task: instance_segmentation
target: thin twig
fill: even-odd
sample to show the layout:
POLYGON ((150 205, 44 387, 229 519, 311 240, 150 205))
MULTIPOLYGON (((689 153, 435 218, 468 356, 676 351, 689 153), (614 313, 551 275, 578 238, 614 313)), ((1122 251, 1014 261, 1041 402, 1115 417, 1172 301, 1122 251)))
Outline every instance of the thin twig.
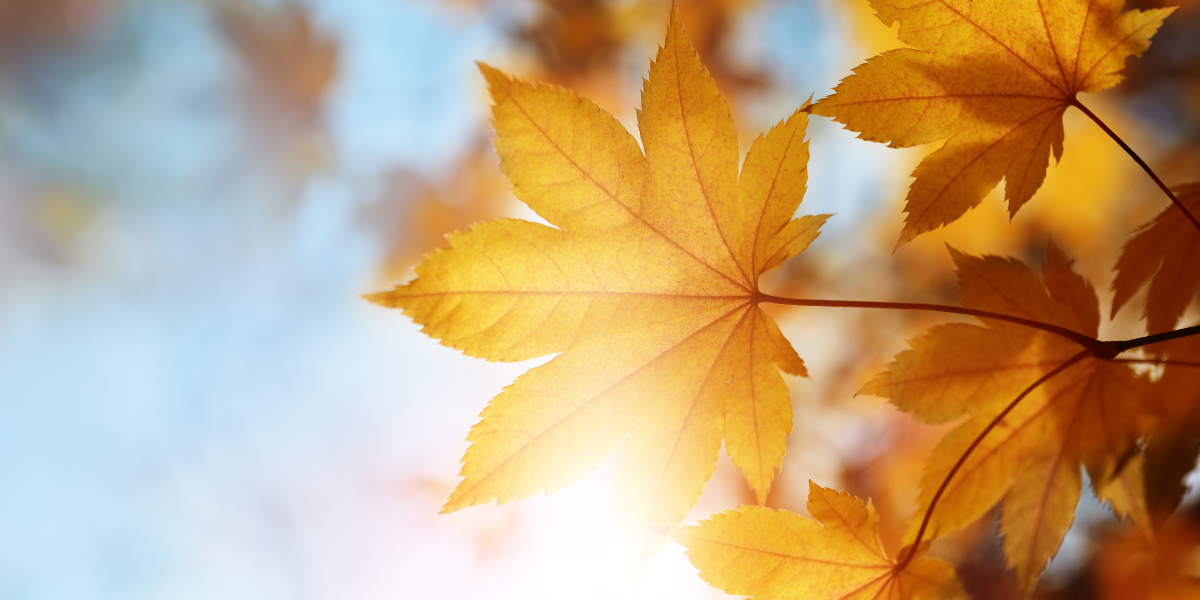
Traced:
POLYGON ((1181 329, 1117 342, 1117 346, 1121 352, 1131 349, 1152 344, 1159 343, 1200 334, 1200 325, 1196 325, 1181 329))
POLYGON ((1117 355, 1129 349, 1200 334, 1200 325, 1169 332, 1120 341, 1104 341, 1055 325, 1003 314, 961 307, 934 304, 788 298, 754 292, 754 302, 813 307, 865 308, 926 311, 965 315, 1008 322, 1033 328, 1057 335, 1081 345, 1084 349, 1044 375, 1028 387, 993 419, 962 454, 947 475, 929 503, 913 544, 895 569, 902 570, 914 559, 930 522, 933 512, 952 479, 983 440, 1020 402, 1039 386, 1084 358, 1091 357, 1125 363, 1150 363, 1200 367, 1200 362, 1167 360, 1118 359, 1117 355))
POLYGON ((1137 162, 1171 200, 1177 208, 1181 211, 1197 230, 1200 230, 1200 222, 1182 203, 1170 189, 1144 161, 1114 132, 1097 116, 1076 99, 1072 99, 1070 104, 1081 110, 1107 133, 1113 139, 1137 162))
POLYGON ((1104 342, 1066 328, 1055 325, 999 313, 954 306, 918 303, 801 299, 780 297, 767 294, 756 294, 756 301, 767 303, 798 306, 819 307, 863 308, 924 311, 957 314, 1004 321, 1037 329, 1060 336, 1086 348, 1094 354, 1100 356, 1110 353, 1115 354, 1109 346, 1112 342, 1104 342))

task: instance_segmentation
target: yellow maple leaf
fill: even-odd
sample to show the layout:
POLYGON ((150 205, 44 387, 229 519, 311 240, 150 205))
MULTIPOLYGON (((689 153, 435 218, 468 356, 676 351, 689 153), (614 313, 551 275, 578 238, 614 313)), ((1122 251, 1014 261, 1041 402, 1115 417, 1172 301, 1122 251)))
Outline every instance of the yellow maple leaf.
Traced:
MULTIPOLYGON (((913 346, 859 392, 887 397, 897 406, 925 422, 944 422, 967 414, 971 417, 950 433, 937 448, 923 475, 918 511, 909 524, 905 542, 934 538, 969 525, 1003 499, 1004 506, 1000 527, 1005 536, 1004 550, 1023 587, 1029 588, 1058 548, 1073 519, 1082 488, 1081 463, 1087 467, 1098 495, 1143 526, 1149 521, 1137 494, 1140 472, 1126 468, 1122 461, 1157 407, 1150 381, 1137 376, 1128 365, 1098 358, 1061 336, 985 319, 986 327, 967 324, 943 325, 909 342, 913 346)), ((955 252, 964 306, 1049 322, 1094 338, 1100 322, 1099 302, 1091 285, 1071 269, 1071 261, 1051 243, 1041 281, 1025 264, 996 257, 977 258, 955 252)))
POLYGON ((951 565, 940 560, 922 557, 905 564, 888 559, 878 538, 879 519, 873 506, 851 495, 810 483, 808 511, 817 521, 786 511, 747 506, 717 514, 695 526, 678 526, 671 531, 671 538, 688 548, 686 553, 704 581, 730 594, 752 596, 759 600, 802 598, 806 600, 934 600, 966 597, 951 565))
POLYGON ((615 505, 637 524, 671 526, 683 520, 713 473, 721 442, 762 501, 782 460, 793 417, 788 392, 779 371, 805 376, 804 364, 770 317, 759 309, 758 276, 808 247, 828 215, 792 219, 803 195, 807 174, 806 114, 799 111, 753 143, 738 178, 738 150, 731 112, 684 34, 674 7, 666 40, 651 68, 638 118, 645 152, 615 119, 589 101, 561 88, 528 83, 481 64, 490 88, 500 164, 516 195, 556 228, 518 220, 495 220, 449 236, 451 248, 433 253, 417 270, 418 279, 368 299, 402 310, 443 344, 488 360, 517 361, 560 352, 553 360, 524 374, 490 403, 471 432, 458 486, 442 510, 448 512, 494 500, 503 503, 564 487, 588 473, 625 442, 616 480, 615 505))
POLYGON ((864 138, 902 148, 948 139, 947 143, 917 166, 906 204, 907 219, 897 246, 956 219, 979 202, 1003 177, 1010 214, 1015 214, 1043 183, 1051 150, 1061 158, 1063 136, 1062 115, 1070 105, 1081 107, 1075 97, 1081 92, 1098 92, 1118 84, 1125 58, 1145 52, 1162 21, 1173 9, 1121 12, 1123 0, 871 0, 884 24, 900 23, 899 39, 910 46, 878 55, 857 68, 811 110, 833 118, 864 138))
MULTIPOLYGON (((1114 297, 1112 308, 1113 315, 1131 299, 1133 295, 1149 281, 1149 288, 1143 314, 1146 319, 1149 333, 1172 331, 1200 288, 1200 235, 1187 219, 1184 213, 1171 205, 1155 218, 1138 229, 1135 235, 1125 245, 1116 266, 1117 275, 1113 283, 1114 297)), ((1194 214, 1200 212, 1200 183, 1190 183, 1173 188, 1179 201, 1194 214)))

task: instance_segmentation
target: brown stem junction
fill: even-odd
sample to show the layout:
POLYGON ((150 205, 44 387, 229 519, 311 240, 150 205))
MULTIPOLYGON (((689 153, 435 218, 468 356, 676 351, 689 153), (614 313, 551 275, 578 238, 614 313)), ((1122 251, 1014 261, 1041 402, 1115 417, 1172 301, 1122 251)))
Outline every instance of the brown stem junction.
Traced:
POLYGON ((1148 345, 1200 334, 1200 325, 1163 333, 1118 341, 1102 341, 1059 326, 1014 316, 968 308, 934 304, 786 298, 755 292, 754 302, 799 306, 821 307, 864 308, 929 311, 973 316, 978 318, 999 320, 1038 329, 1078 343, 1083 349, 1035 381, 1001 411, 972 442, 950 470, 930 501, 913 543, 895 568, 899 571, 907 567, 915 557, 929 525, 934 510, 953 478, 984 439, 1018 404, 1038 387, 1076 363, 1088 357, 1131 363, 1150 363, 1200 367, 1200 362, 1167 360, 1117 359, 1117 355, 1127 350, 1148 345))

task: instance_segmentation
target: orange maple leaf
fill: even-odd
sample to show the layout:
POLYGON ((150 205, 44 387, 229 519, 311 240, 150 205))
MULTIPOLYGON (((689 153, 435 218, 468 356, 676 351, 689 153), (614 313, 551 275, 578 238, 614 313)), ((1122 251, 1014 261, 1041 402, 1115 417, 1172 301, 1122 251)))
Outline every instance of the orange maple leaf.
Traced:
POLYGON ((878 55, 860 66, 812 109, 814 113, 833 118, 864 138, 902 148, 950 139, 916 168, 906 204, 907 219, 897 247, 918 235, 954 221, 977 203, 1004 178, 1010 215, 1031 198, 1044 180, 1051 149, 1061 158, 1063 136, 1062 115, 1070 105, 1085 110, 1075 97, 1081 92, 1098 92, 1118 84, 1125 58, 1143 53, 1170 9, 1121 12, 1123 0, 871 0, 884 24, 900 23, 899 39, 910 46, 878 55))
POLYGON ((1155 345, 1151 347, 1159 358, 1151 361, 1164 363, 1162 376, 1158 384, 1162 415, 1145 443, 1144 458, 1144 499, 1156 529, 1162 529, 1167 518, 1179 505, 1186 491, 1183 478, 1194 469, 1200 452, 1200 336, 1192 336, 1155 345))
MULTIPOLYGON (((1081 463, 1087 467, 1098 495, 1143 526, 1148 522, 1140 493, 1140 467, 1128 468, 1124 460, 1156 412, 1155 389, 1125 364, 1097 358, 1062 336, 985 319, 986 327, 967 324, 942 325, 909 342, 912 347, 859 392, 887 397, 898 407, 927 422, 944 422, 967 414, 971 417, 950 433, 936 449, 922 480, 918 511, 909 524, 905 542, 937 537, 969 525, 1003 499, 1004 507, 1000 527, 1005 536, 1004 549, 1022 587, 1029 588, 1058 548, 1073 519, 1082 488, 1081 463)), ((976 258, 955 252, 964 306, 1025 317, 1095 337, 1100 323, 1099 303, 1092 286, 1072 270, 1070 260, 1051 243, 1041 281, 1026 265, 997 257, 976 258)))
MULTIPOLYGON (((1117 275, 1113 284, 1114 296, 1112 315, 1116 314, 1146 282, 1150 283, 1143 314, 1146 319, 1149 333, 1172 331, 1200 288, 1200 235, 1187 219, 1184 213, 1172 205, 1152 220, 1140 227, 1124 247, 1116 266, 1117 275)), ((1200 213, 1200 183, 1190 183, 1173 188, 1178 200, 1194 214, 1200 213)))
POLYGON ((704 581, 730 594, 752 596, 759 600, 802 598, 809 600, 930 600, 966 597, 952 566, 938 559, 918 558, 905 565, 887 558, 878 537, 879 519, 873 506, 851 495, 810 483, 808 510, 817 521, 786 511, 748 505, 717 514, 695 526, 678 526, 671 531, 671 538, 688 548, 686 553, 704 581))
POLYGON ((471 431, 460 483, 442 510, 448 512, 494 500, 504 503, 566 486, 588 473, 625 442, 616 480, 616 506, 636 524, 670 526, 683 520, 713 473, 722 442, 761 500, 766 497, 792 424, 791 400, 779 371, 805 376, 804 364, 770 317, 760 310, 757 278, 808 247, 828 215, 791 219, 802 199, 807 176, 806 113, 798 112, 753 143, 738 177, 738 147, 730 110, 685 36, 674 7, 666 40, 649 72, 638 117, 645 152, 615 119, 588 100, 558 87, 526 83, 481 64, 492 95, 497 151, 516 195, 556 228, 519 220, 495 220, 449 236, 451 248, 434 253, 417 269, 418 279, 368 299, 384 306, 400 308, 443 344, 488 360, 517 361, 560 352, 553 360, 524 374, 489 404, 471 431))
POLYGON ((1200 547, 1200 533, 1194 520, 1183 520, 1169 524, 1155 541, 1131 531, 1106 532, 1096 543, 1094 566, 1090 569, 1096 598, 1103 600, 1188 600, 1200 597, 1200 581, 1196 576, 1195 550, 1200 547))

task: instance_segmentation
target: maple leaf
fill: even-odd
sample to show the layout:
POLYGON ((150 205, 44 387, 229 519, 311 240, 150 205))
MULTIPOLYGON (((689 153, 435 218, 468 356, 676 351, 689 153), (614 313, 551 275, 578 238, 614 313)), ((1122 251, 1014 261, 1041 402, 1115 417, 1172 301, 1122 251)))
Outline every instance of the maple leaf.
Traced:
POLYGON ((1179 505, 1185 493, 1184 477, 1194 469, 1200 452, 1200 336, 1192 336, 1152 346, 1166 363, 1158 385, 1162 416, 1157 422, 1145 445, 1145 502, 1153 518, 1155 529, 1163 528, 1166 519, 1179 505))
POLYGON ((695 526, 676 526, 670 536, 688 549, 686 553, 704 581, 730 594, 749 596, 762 600, 789 598, 844 600, 928 600, 966 597, 952 566, 938 559, 919 558, 908 564, 899 564, 887 557, 878 538, 879 519, 873 506, 851 495, 810 483, 808 509, 815 521, 790 512, 749 505, 717 514, 695 526))
MULTIPOLYGON (((1081 489, 1081 463, 1086 466, 1098 495, 1142 525, 1147 522, 1144 505, 1138 501, 1139 474, 1121 463, 1157 408, 1150 382, 1137 376, 1128 365, 1093 357, 1076 343, 1049 333, 986 319, 985 326, 958 323, 939 326, 910 342, 911 347, 859 392, 887 397, 897 406, 924 422, 942 422, 969 415, 936 449, 922 478, 918 513, 911 519, 905 538, 910 545, 923 530, 929 540, 969 525, 1003 499, 1000 529, 1005 534, 1004 550, 1023 587, 1029 588, 1056 551, 1073 520, 1081 489), (1032 384, 1048 377, 1042 384, 1025 394, 1032 384), (936 497, 936 509, 924 520, 936 497)), ((1052 243, 1041 280, 1022 263, 993 256, 979 258, 952 251, 958 270, 963 305, 1054 324, 1094 338, 1100 322, 1099 303, 1092 285, 1071 270, 1071 261, 1052 243)))
POLYGON ((1093 565, 1089 570, 1094 581, 1092 586, 1097 592, 1094 597, 1104 600, 1185 600, 1200 597, 1200 584, 1195 575, 1195 553, 1200 544, 1200 534, 1193 516, 1189 519, 1181 519, 1168 525, 1157 539, 1152 540, 1133 532, 1107 532, 1098 542, 1093 565))
MULTIPOLYGON (((1114 295, 1112 314, 1116 314, 1146 282, 1150 283, 1143 314, 1146 319, 1149 332, 1153 334, 1172 330, 1200 289, 1200 235, 1187 219, 1183 212, 1172 206, 1139 228, 1123 248, 1116 266, 1117 275, 1113 285, 1114 295)), ((1200 183, 1190 183, 1173 188, 1179 200, 1193 214, 1200 212, 1200 183)))
POLYGON ((782 460, 793 412, 781 371, 805 376, 805 365, 768 315, 758 308, 757 276, 807 248, 828 215, 791 220, 803 196, 807 173, 806 114, 799 111, 753 143, 738 179, 738 147, 730 110, 685 36, 674 7, 666 40, 651 67, 638 120, 645 152, 616 120, 589 101, 561 88, 527 83, 480 64, 490 89, 501 167, 520 199, 557 228, 516 220, 495 220, 449 236, 451 248, 435 252, 417 269, 418 279, 368 299, 385 306, 400 308, 443 344, 488 360, 517 361, 560 352, 553 360, 524 374, 489 404, 471 431, 459 483, 442 512, 496 500, 502 503, 563 488, 593 469, 625 441, 616 481, 615 504, 635 523, 670 526, 683 520, 713 473, 721 442, 762 501, 782 460))
POLYGON ((900 23, 899 39, 910 46, 877 55, 858 67, 811 110, 833 118, 864 138, 902 148, 950 139, 916 167, 906 203, 906 223, 896 246, 956 219, 979 202, 1003 177, 1010 215, 1015 213, 1043 183, 1051 151, 1060 159, 1063 139, 1062 115, 1081 92, 1098 92, 1118 84, 1125 58, 1143 53, 1163 20, 1173 9, 1121 12, 1123 0, 871 0, 884 24, 900 23))

